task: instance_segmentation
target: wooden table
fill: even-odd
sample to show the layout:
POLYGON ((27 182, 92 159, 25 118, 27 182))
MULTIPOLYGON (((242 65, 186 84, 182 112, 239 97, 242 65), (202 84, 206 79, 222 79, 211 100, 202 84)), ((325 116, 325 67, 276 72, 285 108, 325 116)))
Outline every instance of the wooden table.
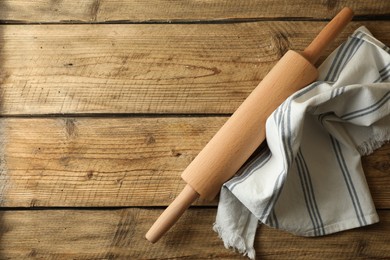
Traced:
MULTIPOLYGON (((360 25, 364 25, 380 40, 390 46, 390 2, 386 0, 313 1, 309 0, 187 1, 151 1, 97 0, 37 1, 3 0, 0 4, 0 79, 1 87, 0 162, 1 200, 0 223, 0 259, 174 259, 178 258, 195 259, 215 258, 228 259, 246 259, 227 249, 212 230, 217 202, 198 201, 159 243, 151 245, 144 238, 144 234, 156 218, 185 185, 179 177, 182 171, 288 48, 302 50, 329 20, 344 6, 349 6, 357 12, 354 20, 323 57, 327 55, 360 25)), ((367 179, 381 219, 379 224, 318 238, 303 238, 262 226, 258 231, 255 244, 259 259, 382 259, 390 257, 390 145, 387 144, 373 154, 363 158, 367 179)))

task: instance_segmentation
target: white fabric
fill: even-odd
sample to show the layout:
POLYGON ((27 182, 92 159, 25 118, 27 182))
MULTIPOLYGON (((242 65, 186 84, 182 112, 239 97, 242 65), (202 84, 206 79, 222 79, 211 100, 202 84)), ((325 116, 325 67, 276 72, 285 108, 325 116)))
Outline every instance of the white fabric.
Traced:
POLYGON ((222 186, 214 231, 218 232, 227 247, 232 247, 254 259, 255 255, 253 244, 258 222, 302 236, 320 236, 344 230, 371 224, 379 221, 362 169, 360 157, 371 152, 390 139, 390 49, 373 37, 365 27, 360 27, 348 40, 333 52, 319 68, 320 75, 318 81, 293 94, 268 118, 266 125, 267 145, 261 146, 261 151, 242 167, 236 176, 222 186))

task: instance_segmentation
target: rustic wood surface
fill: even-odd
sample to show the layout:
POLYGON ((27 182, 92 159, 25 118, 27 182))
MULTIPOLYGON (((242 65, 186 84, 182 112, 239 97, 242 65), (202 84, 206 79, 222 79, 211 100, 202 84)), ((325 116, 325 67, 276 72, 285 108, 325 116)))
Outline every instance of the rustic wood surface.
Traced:
MULTIPOLYGON (((270 69, 288 49, 303 50, 327 22, 292 21, 288 22, 272 21, 268 22, 234 23, 222 24, 138 24, 120 25, 108 24, 88 25, 0 25, 0 67, 0 79, 2 85, 0 113, 4 115, 28 114, 89 113, 232 113, 257 85, 270 69)), ((363 24, 386 44, 390 45, 390 25, 387 21, 371 22, 352 22, 325 54, 326 55, 356 29, 363 24)))
MULTIPOLYGON (((161 209, 148 209, 133 208, 129 209, 81 210, 68 209, 44 210, 21 210, 7 211, 0 215, 1 219, 0 226, 1 236, 0 259, 26 259, 30 258, 43 259, 211 259, 215 258, 226 259, 246 259, 239 254, 224 248, 211 226, 215 218, 215 210, 211 208, 189 209, 173 229, 156 244, 151 244, 144 239, 140 239, 149 226, 162 211, 161 209)), ((373 225, 323 237, 311 238, 294 236, 283 231, 273 229, 263 225, 258 230, 255 241, 258 259, 385 259, 389 256, 388 247, 390 240, 390 213, 381 211, 380 216, 381 222, 373 225)))
MULTIPOLYGON (((109 118, 105 117, 89 118, 5 118, 0 121, 0 134, 6 142, 2 146, 0 167, 2 188, 1 205, 7 207, 29 207, 66 206, 70 207, 129 206, 167 206, 183 187, 184 183, 180 177, 181 173, 206 144, 227 119, 227 117, 198 117, 155 117, 151 118, 135 117, 109 118)), ((364 158, 363 163, 377 208, 390 208, 390 168, 388 159, 390 152, 390 145, 386 145, 374 153, 364 158)), ((210 205, 210 202, 198 201, 197 205, 210 205)))
MULTIPOLYGON (((180 178, 181 172, 266 74, 272 66, 288 49, 303 50, 328 20, 344 6, 350 6, 356 13, 354 20, 323 56, 321 61, 352 32, 361 25, 365 26, 381 41, 390 46, 390 2, 386 0, 293 1, 271 0, 229 1, 190 1, 58 0, 46 1, 0 0, 0 207, 0 259, 246 259, 238 254, 224 248, 223 244, 212 230, 217 202, 197 201, 170 233, 155 245, 148 244, 143 236, 155 219, 185 185, 180 178)), ((381 219, 381 223, 320 238, 303 238, 262 226, 256 236, 255 247, 259 259, 390 259, 390 143, 362 159, 368 183, 381 219)))

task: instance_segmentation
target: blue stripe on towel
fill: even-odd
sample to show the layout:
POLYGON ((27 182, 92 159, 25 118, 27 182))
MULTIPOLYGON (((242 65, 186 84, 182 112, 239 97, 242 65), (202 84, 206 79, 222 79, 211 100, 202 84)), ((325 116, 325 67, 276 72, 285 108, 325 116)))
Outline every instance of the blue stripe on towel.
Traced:
POLYGON ((267 149, 262 155, 254 159, 253 162, 251 162, 249 167, 244 171, 243 172, 240 176, 235 178, 234 182, 230 183, 227 186, 229 190, 233 190, 235 186, 241 183, 247 179, 252 173, 260 168, 265 164, 268 162, 271 157, 271 154, 269 150, 267 149))
POLYGON ((317 202, 315 196, 314 190, 310 175, 306 162, 302 153, 301 149, 299 149, 296 159, 297 166, 299 175, 301 181, 302 189, 304 193, 306 204, 308 208, 309 213, 311 212, 314 218, 313 227, 314 225, 314 231, 315 235, 325 235, 325 232, 323 223, 322 218, 319 211, 317 202))
POLYGON ((344 179, 354 208, 360 225, 366 225, 367 223, 364 217, 360 202, 350 175, 350 173, 346 165, 346 163, 339 143, 334 137, 330 136, 330 137, 335 155, 344 179))
POLYGON ((345 120, 350 120, 359 117, 364 116, 376 111, 382 107, 390 98, 390 91, 388 91, 382 98, 375 103, 367 107, 348 113, 340 117, 345 120))
POLYGON ((336 81, 338 78, 342 70, 347 63, 360 47, 364 41, 364 40, 361 39, 365 36, 363 33, 359 32, 357 34, 352 37, 351 38, 347 46, 344 51, 340 56, 336 65, 335 64, 336 68, 335 69, 328 80, 332 81, 336 81))

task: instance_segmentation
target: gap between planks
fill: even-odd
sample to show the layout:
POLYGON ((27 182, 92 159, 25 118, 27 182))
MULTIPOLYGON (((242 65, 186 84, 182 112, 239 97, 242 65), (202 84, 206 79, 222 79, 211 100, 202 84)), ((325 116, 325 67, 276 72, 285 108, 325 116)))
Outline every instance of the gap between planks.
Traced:
MULTIPOLYGON (((0 20, 0 25, 82 25, 105 24, 127 25, 136 24, 230 24, 245 23, 268 22, 276 21, 297 22, 301 21, 314 22, 327 22, 331 20, 331 18, 320 18, 298 17, 278 17, 272 18, 228 18, 224 19, 204 20, 177 19, 165 20, 147 20, 143 21, 125 20, 115 20, 105 21, 87 22, 76 20, 63 20, 56 22, 31 22, 19 20, 0 20)), ((352 20, 356 22, 361 21, 385 21, 390 20, 390 15, 385 14, 381 15, 355 15, 352 20)))

